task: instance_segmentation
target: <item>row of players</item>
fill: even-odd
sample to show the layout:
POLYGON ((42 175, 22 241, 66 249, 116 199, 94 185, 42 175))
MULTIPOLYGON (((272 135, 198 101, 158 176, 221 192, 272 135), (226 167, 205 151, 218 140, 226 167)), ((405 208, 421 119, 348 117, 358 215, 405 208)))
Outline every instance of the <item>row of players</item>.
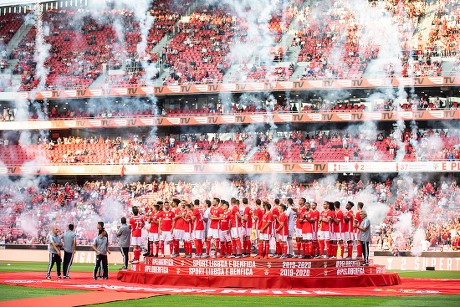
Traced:
POLYGON ((195 246, 195 257, 233 257, 237 258, 251 256, 251 234, 255 231, 258 250, 257 258, 268 258, 271 238, 275 238, 276 242, 275 257, 285 258, 292 257, 306 258, 319 257, 336 258, 340 245, 340 257, 344 258, 345 242, 347 245, 348 253, 346 258, 351 259, 353 251, 353 241, 357 241, 357 257, 363 257, 367 264, 369 249, 370 224, 367 218, 363 226, 363 218, 367 216, 363 208, 363 203, 358 203, 359 214, 353 213, 354 202, 347 202, 345 211, 340 210, 340 202, 324 202, 322 211, 318 211, 316 202, 309 203, 302 197, 296 207, 291 197, 286 204, 282 204, 275 198, 273 208, 269 202, 263 202, 258 198, 252 207, 246 197, 241 202, 233 197, 229 203, 216 197, 202 205, 198 199, 191 204, 175 199, 170 202, 158 201, 156 205, 146 208, 144 215, 140 215, 139 208, 134 205, 130 225, 132 232, 131 244, 134 248, 134 263, 139 262, 140 256, 141 234, 146 222, 150 222, 147 253, 143 256, 152 256, 165 257, 165 244, 169 244, 171 257, 179 257, 179 243, 183 242, 186 258, 192 258, 192 241, 195 246), (293 237, 296 241, 297 253, 295 256, 293 237), (213 242, 215 247, 214 255, 210 252, 213 242), (206 252, 202 249, 206 243, 206 252), (364 240, 368 244, 361 244, 364 240))

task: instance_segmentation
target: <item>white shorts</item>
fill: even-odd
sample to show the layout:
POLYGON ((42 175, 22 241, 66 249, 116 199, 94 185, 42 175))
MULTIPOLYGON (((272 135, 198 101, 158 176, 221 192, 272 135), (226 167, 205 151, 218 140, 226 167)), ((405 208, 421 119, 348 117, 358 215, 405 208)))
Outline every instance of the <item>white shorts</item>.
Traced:
POLYGON ((342 233, 340 232, 335 232, 331 234, 331 240, 339 241, 342 240, 342 233))
POLYGON ((243 236, 245 236, 250 237, 252 234, 252 228, 243 228, 243 236))
POLYGON ((157 233, 149 233, 148 236, 148 240, 151 241, 155 242, 159 241, 159 234, 157 233))
POLYGON ((185 232, 184 230, 183 236, 183 240, 187 242, 191 241, 192 239, 192 233, 190 232, 185 232))
POLYGON ((193 235, 194 239, 199 240, 203 240, 205 237, 205 231, 203 230, 194 230, 193 235))
POLYGON ((318 231, 318 239, 321 240, 330 240, 330 232, 328 231, 320 231, 322 230, 318 231))
POLYGON ((348 241, 352 240, 352 234, 349 232, 346 232, 342 233, 342 240, 344 241, 348 241))
POLYGON ((243 228, 241 227, 233 227, 235 228, 231 228, 231 238, 234 239, 242 238, 244 236, 243 233, 243 228))
POLYGON ((219 240, 222 242, 231 242, 231 239, 230 234, 228 230, 220 230, 219 233, 219 240))
POLYGON ((183 238, 185 231, 181 229, 174 229, 173 232, 173 239, 178 240, 183 240, 183 238))
POLYGON ((219 229, 214 229, 210 228, 208 231, 208 238, 212 238, 211 237, 215 239, 219 239, 219 229))
POLYGON ((170 231, 162 231, 161 235, 160 236, 160 241, 169 242, 173 241, 172 240, 172 235, 170 231))
POLYGON ((260 240, 265 241, 269 241, 271 238, 271 234, 260 233, 260 240))
POLYGON ((295 235, 296 239, 298 238, 302 239, 302 228, 295 228, 295 235))
POLYGON ((312 239, 314 240, 318 240, 318 233, 317 232, 313 232, 312 235, 312 239))
POLYGON ((313 240, 313 234, 311 233, 304 233, 302 236, 303 240, 309 241, 313 240))
POLYGON ((287 237, 287 235, 283 235, 277 234, 276 236, 277 242, 287 242, 288 235, 287 237))
POLYGON ((134 246, 138 246, 142 245, 142 238, 140 237, 132 237, 131 240, 131 245, 134 246))
POLYGON ((359 239, 359 233, 355 232, 354 232, 350 235, 352 235, 352 240, 358 241, 359 239))

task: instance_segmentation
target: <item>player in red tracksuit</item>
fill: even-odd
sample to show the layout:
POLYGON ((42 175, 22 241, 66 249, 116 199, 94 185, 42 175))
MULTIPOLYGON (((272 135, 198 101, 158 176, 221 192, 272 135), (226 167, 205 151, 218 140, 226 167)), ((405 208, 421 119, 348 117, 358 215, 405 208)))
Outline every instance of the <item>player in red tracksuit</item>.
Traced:
POLYGON ((194 202, 194 207, 192 216, 193 226, 193 236, 195 247, 195 257, 199 258, 202 254, 203 250, 203 241, 205 238, 205 224, 203 219, 204 213, 201 207, 200 206, 200 202, 197 198, 194 202))
POLYGON ((270 241, 272 234, 273 229, 272 225, 273 221, 273 216, 271 210, 270 212, 271 206, 268 202, 264 202, 263 206, 265 210, 265 212, 261 220, 262 222, 260 232, 260 240, 258 248, 259 248, 259 253, 258 258, 268 258, 270 245, 270 241))
POLYGON ((158 218, 160 207, 163 203, 162 201, 158 201, 156 205, 154 205, 151 213, 150 214, 149 220, 150 224, 149 233, 149 247, 150 255, 148 256, 158 256, 159 233, 159 229, 158 227, 159 223, 158 218))
POLYGON ((145 225, 145 221, 143 216, 139 215, 139 210, 137 206, 133 206, 132 209, 133 215, 130 220, 131 238, 131 244, 133 247, 133 251, 134 257, 132 261, 132 263, 138 263, 140 259, 141 249, 140 251, 141 241, 142 229, 145 225))
POLYGON ((243 257, 250 256, 251 252, 251 243, 250 239, 252 232, 252 222, 253 220, 252 215, 252 211, 249 205, 249 202, 247 198, 242 198, 242 202, 244 206, 243 217, 242 221, 243 223, 243 257))
POLYGON ((220 243, 219 234, 221 214, 224 212, 220 205, 220 199, 216 197, 213 199, 209 217, 210 222, 208 234, 208 239, 206 243, 206 250, 208 254, 204 256, 209 256, 211 245, 211 240, 214 240, 215 244, 215 253, 213 256, 214 258, 217 257, 217 253, 220 247, 220 243))
POLYGON ((229 205, 227 201, 222 200, 222 212, 220 215, 220 226, 219 230, 220 250, 220 257, 228 257, 232 252, 232 239, 230 233, 230 226, 232 218, 232 213, 229 209, 229 205))
POLYGON ((229 254, 232 253, 234 257, 240 258, 242 255, 242 242, 243 236, 242 217, 240 213, 239 204, 239 200, 232 198, 231 201, 232 208, 231 206, 230 216, 231 228, 230 232, 232 243, 232 251, 229 251, 229 254))
POLYGON ((320 256, 323 255, 324 249, 326 247, 326 254, 325 258, 327 258, 330 253, 331 247, 330 241, 331 235, 330 237, 331 224, 333 213, 329 208, 330 205, 328 201, 323 202, 323 211, 320 212, 319 227, 318 236, 320 248, 320 256))
POLYGON ((353 247, 353 232, 354 226, 353 228, 354 218, 354 213, 352 210, 353 206, 354 208, 354 203, 350 201, 349 200, 346 206, 346 210, 347 210, 344 215, 344 220, 342 228, 343 230, 343 241, 347 243, 348 250, 347 259, 352 259, 353 247))
POLYGON ((288 215, 286 214, 287 206, 283 204, 281 204, 279 208, 279 225, 276 230, 277 238, 277 242, 279 242, 281 247, 282 255, 279 257, 282 259, 287 258, 287 251, 288 247, 287 244, 287 240, 289 232, 288 215))
POLYGON ((295 232, 296 242, 298 254, 297 255, 298 258, 302 258, 302 240, 303 242, 302 234, 303 230, 302 229, 303 227, 302 222, 303 224, 302 216, 304 215, 306 200, 305 198, 301 198, 299 201, 298 205, 300 205, 296 209, 296 213, 297 219, 296 217, 295 232))
MULTIPOLYGON (((263 243, 260 238, 261 238, 261 231, 260 231, 262 227, 262 219, 264 214, 264 210, 262 207, 262 203, 260 199, 256 199, 255 204, 256 202, 256 208, 253 214, 253 218, 255 226, 256 236, 256 242, 258 247, 261 245, 259 244, 263 243)), ((260 249, 261 248, 258 248, 258 253, 259 253, 260 249)))
POLYGON ((174 254, 173 253, 172 235, 172 231, 174 224, 174 220, 175 214, 170 209, 169 202, 165 202, 162 210, 158 216, 159 222, 160 247, 159 245, 160 252, 159 257, 164 257, 164 248, 165 242, 169 244, 170 250, 170 255, 174 254))
POLYGON ((313 231, 312 222, 312 212, 310 207, 310 203, 307 203, 303 212, 303 215, 299 218, 301 218, 303 222, 302 225, 302 242, 303 258, 309 258, 311 257, 313 252, 312 245, 313 231))
POLYGON ((320 213, 317 209, 317 205, 316 201, 311 203, 310 216, 310 221, 312 225, 312 256, 319 256, 319 248, 318 237, 319 223, 320 213))
POLYGON ((344 219, 344 215, 342 211, 340 209, 340 202, 335 200, 334 205, 334 215, 332 221, 333 221, 332 226, 333 226, 332 249, 330 254, 330 258, 331 257, 335 258, 337 256, 338 246, 342 247, 341 248, 341 256, 343 259, 343 252, 344 248, 343 241, 343 231, 342 227, 344 219))
MULTIPOLYGON (((361 241, 359 241, 359 235, 360 231, 358 227, 354 228, 354 239, 356 243, 357 254, 357 258, 362 258, 362 248, 361 241)), ((357 212, 355 215, 355 224, 356 222, 359 226, 361 224, 362 220, 361 214, 360 213, 363 209, 364 205, 362 202, 358 202, 357 205, 357 212)))
POLYGON ((184 246, 185 254, 182 258, 191 258, 192 256, 192 251, 193 247, 192 246, 193 226, 192 215, 193 217, 192 205, 190 204, 186 204, 185 207, 185 212, 183 216, 184 226, 183 242, 184 246))
MULTIPOLYGON (((274 206, 272 210, 273 219, 272 228, 272 232, 275 237, 276 233, 276 229, 278 228, 279 224, 279 218, 280 214, 279 209, 280 205, 280 201, 277 197, 274 201, 274 206)), ((279 257, 280 256, 282 252, 281 249, 281 243, 276 241, 275 249, 275 253, 276 257, 279 257)))

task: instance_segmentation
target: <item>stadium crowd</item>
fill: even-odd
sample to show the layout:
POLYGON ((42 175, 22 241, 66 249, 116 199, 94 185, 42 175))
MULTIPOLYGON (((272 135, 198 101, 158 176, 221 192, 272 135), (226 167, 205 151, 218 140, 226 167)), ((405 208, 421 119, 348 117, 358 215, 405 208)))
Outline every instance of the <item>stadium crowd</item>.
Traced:
MULTIPOLYGON (((64 8, 44 12, 43 20, 49 30, 45 32, 45 40, 49 47, 44 69, 48 70, 44 86, 49 89, 63 89, 85 88, 109 70, 115 70, 116 74, 104 75, 104 83, 111 87, 151 84, 160 77, 160 65, 168 73, 162 76, 164 85, 223 82, 223 77, 231 66, 241 65, 241 69, 229 75, 228 82, 289 80, 293 76, 303 79, 358 79, 363 77, 371 61, 377 59, 381 46, 374 40, 366 39, 366 27, 351 3, 341 0, 313 3, 297 0, 289 5, 278 3, 267 22, 255 26, 268 28, 256 30, 262 33, 266 33, 272 43, 263 47, 273 58, 257 62, 231 50, 240 43, 261 45, 260 38, 248 37, 250 22, 225 5, 211 5, 194 8, 192 12, 187 12, 193 1, 183 1, 179 7, 169 1, 163 0, 153 2, 148 12, 154 20, 147 33, 145 50, 137 50, 142 43, 141 34, 144 30, 139 23, 138 16, 128 9, 110 10, 95 14, 86 8, 64 8), (296 31, 291 45, 300 48, 297 60, 289 59, 281 42, 283 36, 289 37, 289 29, 296 31), (293 73, 298 66, 306 67, 301 75, 293 73), (155 62, 155 73, 147 72, 155 62), (167 42, 161 43, 161 48, 155 48, 164 38, 167 42), (323 18, 316 18, 320 13, 323 18)), ((383 2, 383 7, 392 17, 399 28, 402 52, 401 63, 389 63, 379 75, 400 76, 440 76, 443 72, 439 57, 455 57, 458 52, 459 15, 458 0, 442 0, 435 7, 435 14, 430 35, 426 38, 421 36, 414 38, 421 19, 425 16, 428 4, 424 1, 406 1, 388 0, 383 2)), ((38 87, 37 60, 34 56, 36 45, 37 30, 35 24, 11 52, 0 56, 0 65, 5 69, 11 59, 14 64, 13 74, 21 76, 20 91, 29 91, 38 87)), ((24 13, 2 15, 0 38, 5 45, 29 17, 24 13)), ((0 90, 11 85, 10 80, 2 78, 0 90)), ((381 6, 376 2, 370 1, 372 6, 381 6)))
POLYGON ((194 133, 175 135, 158 135, 96 136, 81 137, 77 135, 50 138, 37 136, 36 144, 20 144, 18 140, 0 139, 0 160, 6 165, 20 165, 28 161, 43 161, 40 163, 63 164, 88 163, 105 164, 186 163, 237 162, 274 162, 385 161, 439 161, 443 160, 456 161, 460 159, 460 131, 456 129, 424 129, 420 128, 415 131, 395 129, 391 131, 352 130, 284 131, 271 130, 264 132, 194 133))
MULTIPOLYGON (((116 244, 116 239, 113 235, 120 217, 130 215, 132 205, 138 207, 149 225, 151 211, 158 201, 171 201, 177 197, 182 204, 190 204, 195 199, 199 200, 199 210, 206 210, 206 200, 214 197, 242 199, 246 197, 253 218, 258 204, 271 204, 271 208, 277 208, 275 199, 279 199, 281 204, 289 204, 288 198, 295 199, 291 207, 296 213, 303 204, 302 196, 309 203, 317 202, 319 212, 325 200, 339 201, 342 211, 348 201, 362 201, 369 216, 374 223, 372 245, 375 249, 390 250, 405 250, 420 246, 414 235, 417 229, 422 229, 425 235, 422 241, 427 242, 429 248, 457 249, 460 227, 458 208, 460 201, 460 191, 455 180, 425 181, 421 184, 403 177, 381 182, 377 181, 348 180, 338 181, 319 179, 309 183, 287 182, 278 181, 274 182, 249 180, 229 181, 202 181, 198 183, 182 181, 173 182, 169 181, 134 182, 124 183, 117 181, 91 181, 80 185, 72 182, 27 187, 13 183, 7 185, 2 185, 0 193, 0 236, 7 244, 43 244, 51 226, 75 222, 78 236, 78 244, 89 244, 95 235, 95 228, 98 221, 104 221, 111 235, 112 244, 116 244)), ((246 205, 241 204, 237 210, 244 210, 246 205)), ((143 237, 147 231, 147 227, 143 231, 143 237)), ((254 233, 249 235, 254 240, 254 233)))

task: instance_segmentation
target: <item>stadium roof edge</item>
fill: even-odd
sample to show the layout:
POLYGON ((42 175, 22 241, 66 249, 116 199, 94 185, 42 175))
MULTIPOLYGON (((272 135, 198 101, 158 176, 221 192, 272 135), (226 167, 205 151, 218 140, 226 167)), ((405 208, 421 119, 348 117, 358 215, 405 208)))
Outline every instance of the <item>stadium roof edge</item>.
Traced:
POLYGON ((88 0, 1 0, 0 3, 0 7, 20 6, 33 5, 37 4, 38 3, 59 3, 59 7, 76 5, 81 4, 81 2, 85 2, 88 0))

